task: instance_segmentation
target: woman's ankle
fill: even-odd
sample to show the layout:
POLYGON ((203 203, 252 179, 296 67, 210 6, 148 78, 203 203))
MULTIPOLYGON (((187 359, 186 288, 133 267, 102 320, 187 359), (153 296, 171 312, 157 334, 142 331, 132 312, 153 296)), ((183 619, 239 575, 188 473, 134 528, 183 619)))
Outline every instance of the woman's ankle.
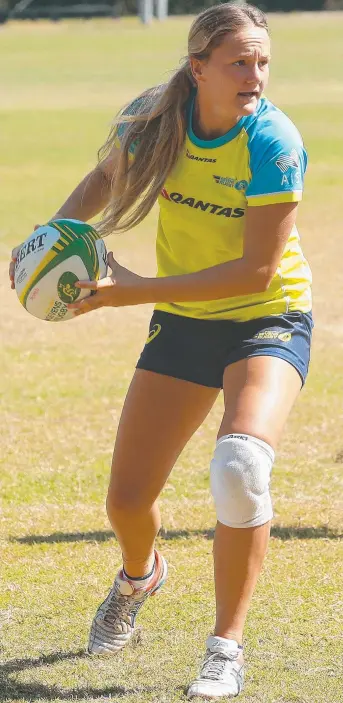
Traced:
POLYGON ((155 550, 148 557, 141 559, 128 559, 123 556, 123 566, 124 572, 129 579, 135 579, 146 578, 153 574, 155 563, 155 550))
POLYGON ((236 641, 238 645, 243 646, 243 631, 236 629, 231 629, 223 628, 216 626, 214 632, 214 636, 236 641))

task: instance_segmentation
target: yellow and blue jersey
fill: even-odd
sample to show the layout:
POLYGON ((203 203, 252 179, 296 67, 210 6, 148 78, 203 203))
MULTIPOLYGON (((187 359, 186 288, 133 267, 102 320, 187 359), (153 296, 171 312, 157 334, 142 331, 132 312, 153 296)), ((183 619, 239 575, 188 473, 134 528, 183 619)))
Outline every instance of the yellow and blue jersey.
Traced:
MULTIPOLYGON (((261 99, 254 114, 244 117, 225 135, 211 140, 202 140, 195 135, 192 126, 195 94, 188 105, 187 133, 182 151, 159 196, 159 218, 156 244, 158 276, 174 276, 194 272, 242 257, 244 231, 247 208, 301 200, 307 157, 300 134, 289 118, 266 98, 261 99)), ((311 271, 301 249, 298 231, 294 225, 277 270, 267 291, 254 294, 199 302, 159 303, 156 309, 179 315, 203 319, 226 319, 245 321, 269 315, 278 315, 291 311, 311 311, 311 271)))

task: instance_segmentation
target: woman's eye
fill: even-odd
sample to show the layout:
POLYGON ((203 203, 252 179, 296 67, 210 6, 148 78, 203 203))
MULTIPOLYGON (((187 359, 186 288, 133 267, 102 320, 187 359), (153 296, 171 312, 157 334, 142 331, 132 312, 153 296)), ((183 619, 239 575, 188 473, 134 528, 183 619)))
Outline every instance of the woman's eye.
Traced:
MULTIPOLYGON (((259 60, 258 64, 260 68, 267 66, 269 62, 268 59, 264 59, 260 61, 259 60)), ((239 60, 235 62, 232 64, 238 66, 242 66, 246 65, 246 61, 244 60, 239 60)))

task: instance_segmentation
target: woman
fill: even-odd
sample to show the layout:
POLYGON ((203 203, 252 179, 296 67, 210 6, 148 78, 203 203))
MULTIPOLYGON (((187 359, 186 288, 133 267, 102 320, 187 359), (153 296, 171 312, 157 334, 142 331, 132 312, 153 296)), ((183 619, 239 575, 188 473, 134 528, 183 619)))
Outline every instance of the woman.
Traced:
POLYGON ((274 451, 290 411, 307 375, 312 326, 310 271, 302 253, 295 224, 307 160, 300 135, 289 119, 263 96, 269 74, 270 44, 265 15, 253 6, 227 3, 207 9, 196 18, 190 30, 188 58, 167 84, 148 90, 122 111, 100 155, 99 164, 79 185, 55 216, 88 220, 106 208, 98 230, 103 234, 132 227, 143 219, 158 198, 160 210, 157 239, 158 277, 143 278, 119 265, 110 253, 111 276, 99 282, 80 282, 80 287, 97 290, 95 295, 71 306, 77 316, 100 307, 156 303, 149 334, 126 399, 117 434, 107 504, 110 522, 122 549, 123 565, 106 600, 99 606, 90 631, 89 653, 118 652, 130 639, 139 607, 165 583, 167 564, 154 547, 160 523, 157 499, 178 456, 208 413, 223 387, 225 408, 210 469, 212 491, 218 519, 214 539, 216 619, 199 676, 190 686, 187 695, 211 698, 236 696, 243 688, 243 627, 267 547, 273 510, 269 490, 274 451))

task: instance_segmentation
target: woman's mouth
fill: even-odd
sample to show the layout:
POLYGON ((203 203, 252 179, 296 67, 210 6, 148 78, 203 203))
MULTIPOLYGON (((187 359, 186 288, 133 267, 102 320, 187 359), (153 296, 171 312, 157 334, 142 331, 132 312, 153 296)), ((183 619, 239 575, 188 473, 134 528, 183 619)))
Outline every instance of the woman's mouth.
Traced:
POLYGON ((250 99, 254 97, 259 97, 259 91, 247 91, 245 92, 239 92, 238 95, 240 97, 246 98, 250 99))

